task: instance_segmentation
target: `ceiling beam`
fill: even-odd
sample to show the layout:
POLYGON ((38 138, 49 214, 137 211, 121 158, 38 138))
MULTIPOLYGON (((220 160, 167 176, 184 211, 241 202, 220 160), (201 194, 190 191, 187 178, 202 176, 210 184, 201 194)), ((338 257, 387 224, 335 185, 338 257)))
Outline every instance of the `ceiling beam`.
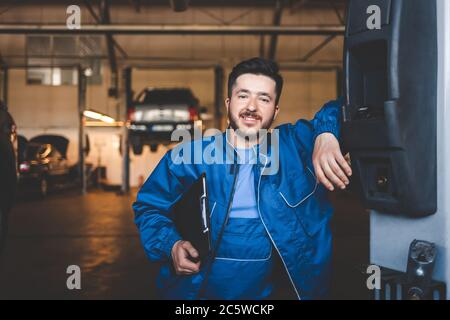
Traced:
MULTIPOLYGON (((88 0, 84 0, 84 3, 87 9, 93 18, 98 24, 102 24, 101 18, 97 15, 94 9, 88 0)), ((116 42, 114 38, 112 38, 113 43, 115 48, 121 53, 122 57, 126 58, 127 56, 127 54, 125 50, 116 42)))
POLYGON ((52 34, 56 33, 71 34, 126 34, 130 35, 137 34, 184 35, 182 34, 201 35, 270 35, 274 34, 283 35, 301 35, 306 36, 329 35, 344 35, 345 31, 345 27, 340 25, 313 25, 291 26, 240 25, 126 25, 120 24, 104 25, 82 25, 81 29, 68 30, 66 25, 18 24, 0 24, 0 34, 52 34))
POLYGON ((341 25, 345 25, 345 12, 343 16, 340 11, 340 10, 336 4, 333 0, 328 0, 330 5, 334 11, 341 25))
MULTIPOLYGON (((192 0, 189 4, 190 7, 201 7, 199 6, 208 7, 256 7, 254 8, 264 7, 268 8, 273 6, 274 0, 201 0, 192 0)), ((145 7, 149 8, 157 6, 163 6, 167 7, 169 0, 111 0, 110 2, 111 6, 122 5, 126 6, 133 2, 140 2, 141 9, 145 7)), ((79 1, 67 0, 39 0, 39 6, 52 5, 67 5, 75 3, 79 1)), ((329 5, 326 0, 310 0, 308 6, 309 7, 326 7, 329 5)), ((26 1, 31 3, 34 1, 26 0, 2 0, 1 2, 2 6, 15 5, 19 2, 24 2, 26 1)), ((332 0, 340 6, 346 5, 347 0, 332 0)), ((289 0, 295 5, 304 0, 289 0)), ((95 4, 99 1, 90 0, 95 4)))
POLYGON ((336 37, 335 35, 330 35, 325 39, 318 45, 312 49, 300 59, 301 62, 305 62, 311 58, 311 57, 317 53, 322 49, 336 37))

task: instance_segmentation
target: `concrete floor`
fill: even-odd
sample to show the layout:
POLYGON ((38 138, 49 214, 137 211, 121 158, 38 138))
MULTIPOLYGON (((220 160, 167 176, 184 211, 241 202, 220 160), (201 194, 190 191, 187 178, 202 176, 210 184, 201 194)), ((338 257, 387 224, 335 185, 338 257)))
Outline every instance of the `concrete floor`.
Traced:
POLYGON ((131 205, 133 197, 119 196, 112 192, 90 192, 84 197, 74 192, 52 195, 42 201, 31 201, 17 203, 10 216, 10 228, 1 268, 0 279, 0 298, 43 299, 148 299, 153 297, 152 282, 152 269, 145 256, 140 244, 133 220, 131 205), (66 286, 66 268, 73 264, 81 266, 81 290, 69 291, 66 286))
MULTIPOLYGON (((75 191, 67 191, 50 196, 44 200, 19 200, 10 215, 10 230, 5 250, 0 262, 0 299, 155 299, 154 281, 156 266, 149 263, 142 250, 134 223, 131 205, 135 197, 136 190, 129 196, 120 196, 112 192, 93 191, 82 197, 75 191), (67 267, 74 264, 81 266, 81 290, 70 291, 66 287, 67 267)), ((333 223, 335 241, 333 299, 368 299, 370 295, 365 288, 365 279, 358 269, 359 265, 368 262, 368 217, 350 194, 340 193, 333 200, 337 209, 333 223)))

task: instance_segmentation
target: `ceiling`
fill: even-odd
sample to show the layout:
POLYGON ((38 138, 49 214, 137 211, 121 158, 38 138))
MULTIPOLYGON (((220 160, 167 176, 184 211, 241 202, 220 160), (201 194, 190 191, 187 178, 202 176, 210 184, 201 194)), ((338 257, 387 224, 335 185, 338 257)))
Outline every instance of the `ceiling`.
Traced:
MULTIPOLYGON (((188 2, 190 6, 202 6, 241 7, 250 7, 248 6, 261 7, 274 6, 277 0, 183 0, 188 2)), ((298 8, 307 7, 320 7, 334 5, 334 6, 343 7, 347 4, 347 0, 280 0, 285 2, 285 6, 294 10, 298 8)), ((111 6, 118 5, 130 5, 136 7, 136 8, 150 6, 168 6, 170 1, 171 0, 107 0, 111 6)), ((8 7, 33 4, 37 4, 37 1, 27 0, 2 0, 0 7, 0 14, 3 9, 8 9, 8 7)), ((83 4, 85 1, 50 0, 41 0, 38 4, 43 6, 47 5, 64 4, 83 4)), ((88 0, 92 5, 96 5, 100 4, 101 0, 88 0)))

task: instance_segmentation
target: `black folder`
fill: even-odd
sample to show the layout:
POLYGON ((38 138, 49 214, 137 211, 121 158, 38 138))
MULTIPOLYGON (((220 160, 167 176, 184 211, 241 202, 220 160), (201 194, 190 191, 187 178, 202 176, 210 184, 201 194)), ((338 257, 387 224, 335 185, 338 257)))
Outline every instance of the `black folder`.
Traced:
POLYGON ((198 180, 197 180, 174 206, 174 216, 173 220, 177 230, 183 239, 190 242, 199 253, 200 260, 205 260, 210 252, 211 248, 210 229, 211 231, 210 221, 210 217, 206 184, 206 175, 204 172, 198 180))

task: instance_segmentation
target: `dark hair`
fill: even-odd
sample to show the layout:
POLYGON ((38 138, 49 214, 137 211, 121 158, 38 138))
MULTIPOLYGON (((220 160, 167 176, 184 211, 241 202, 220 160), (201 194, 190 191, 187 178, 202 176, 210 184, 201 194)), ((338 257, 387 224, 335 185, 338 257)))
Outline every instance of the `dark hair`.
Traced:
POLYGON ((278 105, 279 100, 281 96, 283 84, 283 79, 279 72, 279 68, 276 62, 262 58, 256 57, 241 62, 235 66, 229 75, 228 80, 228 97, 231 98, 233 86, 234 86, 237 78, 242 75, 248 73, 258 75, 264 75, 274 80, 276 84, 276 97, 275 104, 278 105))

